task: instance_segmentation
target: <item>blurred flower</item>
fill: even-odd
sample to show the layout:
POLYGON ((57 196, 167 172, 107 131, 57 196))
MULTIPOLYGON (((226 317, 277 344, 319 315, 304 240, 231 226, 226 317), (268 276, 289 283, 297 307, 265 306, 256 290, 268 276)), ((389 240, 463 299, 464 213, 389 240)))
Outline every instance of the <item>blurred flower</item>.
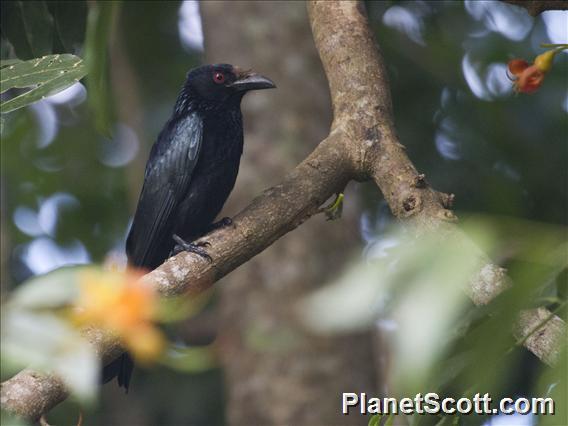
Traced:
POLYGON ((555 47, 554 49, 546 51, 536 57, 533 64, 530 64, 526 61, 522 59, 513 59, 508 62, 508 69, 516 92, 521 93, 533 93, 539 89, 544 79, 545 74, 551 69, 555 55, 562 50, 567 49, 568 45, 543 45, 543 47, 555 47))
POLYGON ((153 323, 157 318, 158 298, 151 287, 142 284, 138 281, 144 273, 130 269, 123 271, 108 271, 91 269, 82 272, 78 277, 80 289, 80 293, 73 314, 74 321, 79 325, 94 325, 110 331, 118 336, 126 347, 139 362, 150 362, 159 357, 165 346, 165 339, 159 329, 155 327, 153 323))
POLYGON ((514 59, 508 62, 508 69, 512 76, 515 91, 521 93, 534 93, 540 86, 544 78, 544 72, 535 65, 531 65, 526 61, 519 59, 514 59))

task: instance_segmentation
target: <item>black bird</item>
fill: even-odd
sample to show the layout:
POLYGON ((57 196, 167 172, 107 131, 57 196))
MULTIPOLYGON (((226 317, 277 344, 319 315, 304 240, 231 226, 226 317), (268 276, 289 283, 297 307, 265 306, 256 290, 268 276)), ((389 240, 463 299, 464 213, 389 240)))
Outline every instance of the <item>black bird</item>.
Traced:
MULTIPOLYGON (((203 246, 191 242, 213 229, 230 223, 230 219, 225 218, 219 222, 214 222, 235 184, 243 147, 243 127, 240 106, 242 98, 248 91, 275 88, 274 82, 251 71, 244 71, 227 63, 202 66, 191 70, 178 97, 171 117, 166 123, 152 148, 145 170, 144 181, 133 222, 126 243, 126 251, 130 265, 153 270, 172 254, 184 250, 196 253, 210 260, 203 246)), ((119 386, 124 386, 127 392, 134 362, 126 353, 104 368, 103 379, 105 383, 116 376, 119 386)))

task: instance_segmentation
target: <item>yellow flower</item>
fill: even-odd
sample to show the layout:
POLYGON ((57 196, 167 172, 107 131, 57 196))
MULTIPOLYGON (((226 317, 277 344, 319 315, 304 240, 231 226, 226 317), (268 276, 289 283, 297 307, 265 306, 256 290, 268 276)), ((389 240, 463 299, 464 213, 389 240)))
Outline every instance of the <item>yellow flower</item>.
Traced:
POLYGON ((124 335, 124 340, 125 344, 136 357, 137 360, 143 363, 147 363, 157 359, 161 354, 165 345, 165 341, 162 333, 154 326, 141 324, 135 328, 132 328, 128 334, 124 335))
POLYGON ((537 56, 534 61, 534 65, 542 72, 547 72, 551 69, 553 62, 555 56, 558 50, 549 50, 537 56))
POLYGON ((93 325, 107 330, 117 335, 125 346, 139 362, 149 362, 158 358, 165 346, 165 338, 158 328, 153 324, 157 317, 158 300, 157 296, 151 287, 141 284, 139 280, 144 273, 130 269, 123 272, 90 269, 80 273, 79 277, 80 293, 73 314, 74 320, 80 325, 93 325))

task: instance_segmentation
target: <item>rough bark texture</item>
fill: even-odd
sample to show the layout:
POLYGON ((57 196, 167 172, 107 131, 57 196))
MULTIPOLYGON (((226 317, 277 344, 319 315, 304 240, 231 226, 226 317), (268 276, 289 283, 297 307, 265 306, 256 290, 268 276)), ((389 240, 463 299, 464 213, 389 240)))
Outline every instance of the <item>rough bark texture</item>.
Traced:
POLYGON ((554 364, 559 358, 562 347, 560 342, 566 341, 566 326, 563 320, 546 309, 542 308, 527 310, 520 313, 518 322, 514 332, 515 337, 528 349, 542 360, 548 364, 554 364))
MULTIPOLYGON (((221 293, 219 328, 219 341, 227 388, 227 419, 230 424, 285 424, 304 425, 345 423, 346 419, 338 410, 341 392, 347 389, 370 393, 376 392, 370 333, 333 338, 310 335, 294 315, 296 302, 341 270, 358 241, 357 193, 348 191, 348 205, 340 222, 326 222, 323 215, 305 224, 300 232, 290 233, 219 283, 221 293), (364 365, 369 368, 354 368, 364 365)), ((245 151, 237 184, 224 215, 235 213, 234 206, 244 206, 266 185, 276 183, 308 154, 328 132, 331 120, 330 101, 325 78, 311 35, 305 4, 301 2, 274 2, 240 1, 236 2, 202 2, 201 9, 205 38, 206 63, 227 62, 254 69, 273 78, 279 88, 275 91, 253 94, 242 103, 245 122, 245 151), (234 35, 230 40, 225 37, 226 33, 234 35)), ((353 424, 366 424, 367 420, 362 417, 348 420, 353 424)))
POLYGON ((515 5, 521 7, 525 8, 529 14, 533 16, 537 16, 543 12, 551 10, 568 10, 568 1, 564 0, 503 0, 507 3, 515 5))
POLYGON ((36 420, 44 413, 48 411, 55 405, 65 399, 68 395, 63 382, 55 376, 41 374, 29 369, 22 371, 10 380, 11 386, 2 385, 1 404, 3 409, 7 409, 12 412, 36 420), (27 415, 33 413, 33 416, 27 415))
MULTIPOLYGON (((331 89, 334 117, 331 132, 306 159, 286 176, 281 183, 265 191, 234 218, 234 227, 215 231, 204 238, 211 243, 212 263, 187 253, 180 253, 144 277, 145 281, 154 286, 164 295, 200 292, 263 250, 316 213, 323 202, 352 179, 362 180, 371 179, 379 186, 395 215, 420 232, 433 229, 449 238, 464 238, 454 224, 455 218, 450 209, 451 196, 438 193, 429 187, 424 177, 418 174, 399 143, 394 130, 389 89, 383 60, 374 43, 361 2, 313 1, 309 3, 309 13, 313 34, 331 89)), ((2 408, 34 420, 66 397, 63 386, 56 386, 56 378, 42 377, 43 386, 34 386, 32 378, 38 373, 24 371, 1 385, 2 408)), ((566 332, 564 322, 544 309, 525 311, 520 318, 516 333, 526 347, 546 362, 554 362, 566 332), (547 336, 546 340, 534 335, 536 325, 538 335, 547 336)), ((479 251, 480 272, 471 280, 468 292, 476 304, 484 304, 508 287, 509 281, 499 267, 487 266, 488 258, 479 251)), ((118 343, 97 330, 87 330, 86 334, 96 347, 105 363, 121 352, 118 343)), ((354 359, 352 365, 360 367, 354 359)), ((339 370, 337 374, 350 374, 339 370)))

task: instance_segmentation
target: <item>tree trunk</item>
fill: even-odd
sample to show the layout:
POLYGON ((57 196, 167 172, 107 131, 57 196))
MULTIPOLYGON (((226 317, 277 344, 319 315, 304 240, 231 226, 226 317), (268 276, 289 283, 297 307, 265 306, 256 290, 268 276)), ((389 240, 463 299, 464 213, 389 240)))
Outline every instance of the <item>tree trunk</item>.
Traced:
MULTIPOLYGON (((357 253, 359 212, 356 195, 350 190, 342 220, 328 223, 323 216, 306 223, 299 232, 289 234, 226 278, 221 284, 219 338, 228 394, 228 423, 236 425, 253 424, 367 424, 368 418, 346 418, 341 413, 341 392, 375 392, 375 376, 370 333, 329 338, 310 335, 293 314, 296 302, 341 271, 352 252, 357 253)), ((240 2, 201 2, 201 9, 205 38, 207 63, 224 62, 251 68, 273 79, 279 89, 247 95, 243 103, 245 130, 245 150, 236 187, 223 213, 227 215, 235 214, 264 189, 276 183, 314 148, 328 134, 331 118, 329 91, 313 41, 304 2, 240 2)))

